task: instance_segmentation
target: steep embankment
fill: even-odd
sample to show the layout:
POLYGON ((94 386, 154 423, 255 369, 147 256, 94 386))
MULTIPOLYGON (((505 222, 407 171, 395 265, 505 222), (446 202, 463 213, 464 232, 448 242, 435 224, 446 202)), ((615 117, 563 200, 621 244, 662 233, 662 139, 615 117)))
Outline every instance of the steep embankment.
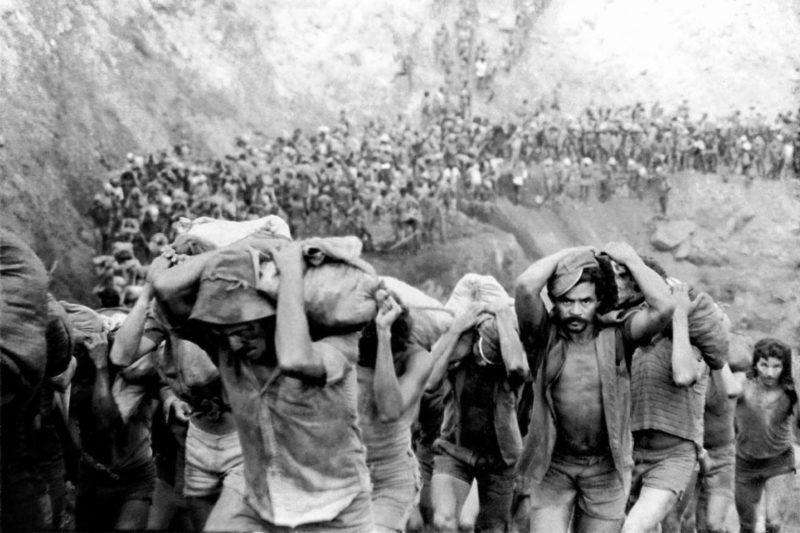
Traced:
POLYGON ((500 65, 505 43, 515 41, 517 48, 508 74, 501 69, 494 78, 494 99, 487 105, 488 92, 474 99, 478 110, 496 114, 509 111, 525 97, 533 100, 558 88, 563 106, 571 110, 586 104, 661 99, 668 107, 685 95, 699 108, 715 112, 755 104, 768 113, 796 105, 799 23, 793 0, 766 0, 762 2, 606 1, 430 0, 426 2, 283 0, 267 3, 257 0, 138 0, 134 2, 0 0, 0 223, 29 239, 48 265, 56 264, 54 288, 59 295, 86 299, 91 282, 92 237, 84 214, 107 169, 118 167, 127 152, 149 153, 186 138, 200 155, 225 153, 238 133, 254 130, 272 134, 331 121, 344 108, 361 124, 365 117, 417 111, 422 91, 443 84, 443 70, 434 58, 435 33, 444 24, 450 36, 439 51, 456 61, 456 22, 465 5, 475 5, 473 51, 485 39, 490 65, 500 65), (412 77, 396 76, 405 55, 411 58, 412 77))
POLYGON ((634 245, 640 253, 654 257, 671 274, 708 292, 724 305, 736 329, 758 336, 770 335, 800 343, 800 193, 800 182, 757 182, 750 189, 744 188, 741 177, 731 176, 726 183, 721 176, 686 173, 675 178, 667 217, 656 216, 657 206, 652 196, 642 201, 618 197, 606 203, 591 202, 584 204, 574 201, 558 207, 531 208, 513 205, 505 199, 480 217, 515 236, 529 256, 552 252, 564 246, 588 244, 600 247, 610 240, 624 240, 634 245), (658 229, 663 238, 654 238, 658 229))

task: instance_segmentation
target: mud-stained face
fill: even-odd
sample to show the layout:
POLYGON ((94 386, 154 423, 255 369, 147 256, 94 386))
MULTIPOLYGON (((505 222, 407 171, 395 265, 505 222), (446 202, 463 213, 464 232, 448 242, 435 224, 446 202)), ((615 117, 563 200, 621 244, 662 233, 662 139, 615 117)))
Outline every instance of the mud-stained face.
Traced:
POLYGON ((262 357, 266 352, 267 345, 266 332, 260 321, 254 321, 221 328, 218 332, 227 337, 228 343, 232 354, 244 358, 254 361, 262 357))
POLYGON ((571 333, 582 333, 594 319, 599 306, 599 302, 597 297, 595 284, 590 282, 584 282, 577 285, 563 295, 557 298, 554 303, 557 319, 561 326, 571 333))
POLYGON ((756 363, 755 369, 756 369, 758 381, 767 388, 777 387, 779 383, 779 379, 783 370, 783 363, 779 358, 771 357, 766 358, 760 358, 756 363))

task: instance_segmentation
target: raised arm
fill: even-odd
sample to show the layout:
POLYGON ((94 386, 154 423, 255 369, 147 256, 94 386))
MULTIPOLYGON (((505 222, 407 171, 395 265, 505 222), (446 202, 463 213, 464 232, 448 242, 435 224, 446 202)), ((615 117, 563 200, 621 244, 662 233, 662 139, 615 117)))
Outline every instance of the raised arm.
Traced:
POLYGON ((376 320, 378 342, 373 389, 380 421, 386 423, 396 421, 410 408, 419 402, 433 367, 433 359, 429 353, 416 344, 405 348, 409 351, 403 375, 398 377, 395 371, 394 359, 391 346, 391 326, 402 312, 402 308, 390 295, 382 304, 376 320))
POLYGON ((636 252, 629 244, 620 242, 613 242, 606 245, 604 250, 612 259, 628 268, 632 276, 640 288, 648 305, 631 317, 630 328, 631 340, 636 343, 646 342, 654 335, 664 329, 670 322, 674 308, 674 303, 667 284, 661 276, 647 266, 636 252))
POLYGON ((301 244, 294 242, 284 242, 272 249, 270 253, 280 276, 280 281, 277 300, 275 343, 278 365, 282 371, 314 379, 324 379, 326 374, 322 356, 313 349, 304 303, 303 270, 304 266, 301 244))
POLYGON ((377 349, 373 387, 379 419, 383 423, 391 422, 399 418, 405 410, 404 400, 400 384, 395 371, 391 341, 392 337, 391 330, 392 325, 402 312, 402 308, 391 296, 387 296, 381 304, 378 314, 375 319, 377 335, 377 349))
POLYGON ((99 428, 109 430, 115 427, 117 423, 121 421, 120 414, 112 395, 111 388, 111 381, 108 364, 108 340, 105 332, 90 334, 85 341, 86 347, 90 358, 95 368, 95 378, 92 390, 92 412, 99 428))
MULTIPOLYGON (((453 322, 448 330, 433 346, 431 352, 432 370, 427 380, 425 389, 429 391, 436 391, 444 376, 449 362, 465 354, 463 353, 467 348, 457 349, 462 334, 475 326, 481 313, 485 312, 485 305, 475 301, 465 310, 455 317, 453 322)), ((468 348, 471 349, 471 344, 468 348)))
POLYGON ((141 357, 156 348, 159 343, 154 340, 143 336, 144 328, 149 307, 155 295, 153 287, 153 280, 159 278, 169 266, 169 261, 163 256, 158 256, 149 267, 145 285, 143 291, 117 332, 110 356, 111 361, 118 366, 126 367, 141 357))
POLYGON ((672 319, 672 349, 671 362, 673 383, 684 388, 692 385, 701 377, 704 370, 705 363, 695 355, 695 351, 690 342, 688 320, 688 314, 691 304, 688 292, 688 286, 682 282, 673 287, 674 311, 672 319))
POLYGON ((543 320, 547 312, 540 295, 550 278, 554 273, 559 263, 571 254, 580 251, 588 249, 588 247, 577 247, 564 249, 540 259, 527 268, 517 279, 515 285, 515 306, 522 335, 529 335, 543 320))
POLYGON ((738 372, 734 373, 726 362, 723 367, 719 371, 722 385, 728 398, 738 398, 743 393, 743 379, 745 376, 745 372, 738 372))

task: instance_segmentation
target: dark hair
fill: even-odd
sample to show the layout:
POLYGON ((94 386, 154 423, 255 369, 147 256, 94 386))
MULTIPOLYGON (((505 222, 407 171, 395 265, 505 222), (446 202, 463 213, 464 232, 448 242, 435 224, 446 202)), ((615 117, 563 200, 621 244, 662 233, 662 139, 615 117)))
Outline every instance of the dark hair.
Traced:
POLYGON ((794 381, 792 375, 792 351, 789 345, 777 339, 771 338, 763 338, 756 342, 754 348, 751 366, 747 373, 748 378, 753 378, 757 376, 756 366, 759 360, 763 359, 774 358, 780 360, 782 364, 782 370, 779 379, 779 383, 790 398, 791 405, 794 405, 798 399, 794 381))
MULTIPOLYGON (((391 347, 397 375, 401 375, 405 369, 405 360, 401 360, 397 357, 406 351, 411 342, 412 321, 407 307, 401 305, 402 311, 391 327, 391 347)), ((377 324, 372 319, 361 331, 361 335, 359 339, 359 355, 358 364, 370 368, 375 368, 378 344, 377 324)))
POLYGON ((590 267, 584 268, 579 279, 575 284, 576 286, 582 283, 593 283, 595 286, 595 291, 598 302, 598 308, 597 313, 602 314, 611 310, 614 306, 616 302, 616 292, 614 284, 614 276, 610 264, 599 261, 599 267, 590 267))

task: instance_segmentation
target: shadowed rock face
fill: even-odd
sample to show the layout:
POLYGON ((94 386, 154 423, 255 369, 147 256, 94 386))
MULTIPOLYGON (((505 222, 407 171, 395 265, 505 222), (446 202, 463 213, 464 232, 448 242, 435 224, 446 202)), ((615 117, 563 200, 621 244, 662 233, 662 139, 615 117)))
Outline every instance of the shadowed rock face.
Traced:
POLYGON ((48 267, 57 262, 53 287, 60 295, 86 299, 91 282, 92 242, 84 215, 109 166, 117 166, 127 151, 164 149, 184 137, 201 150, 225 149, 238 131, 251 125, 250 119, 263 118, 273 104, 264 55, 255 53, 260 45, 244 16, 218 8, 195 21, 191 12, 179 8, 169 12, 155 4, 113 6, 107 2, 68 3, 9 1, 0 4, 3 31, 0 36, 2 132, 3 136, 0 222, 32 243, 48 267), (217 43, 214 55, 181 40, 190 36, 200 42, 215 30, 226 43, 217 43), (216 20, 207 31, 202 31, 209 17, 216 20), (199 62, 201 56, 208 58, 206 68, 199 62))
MULTIPOLYGON (((30 242, 49 268, 55 265, 53 288, 59 296, 90 302, 92 241, 86 210, 110 168, 118 168, 127 152, 147 153, 187 139, 197 154, 221 154, 231 148, 235 135, 253 130, 271 134, 330 123, 343 107, 357 118, 417 111, 421 92, 444 83, 433 56, 433 36, 444 21, 452 30, 461 4, 455 0, 417 2, 293 0, 181 1, 142 0, 137 2, 0 0, 0 174, 0 223, 30 242), (396 77, 403 54, 413 58, 413 84, 396 77)), ((497 62, 509 35, 524 36, 510 72, 495 75, 496 95, 490 104, 475 98, 477 111, 501 115, 527 96, 533 100, 558 88, 563 109, 577 111, 582 105, 660 100, 667 108, 688 96, 694 113, 702 108, 716 113, 755 104, 768 113, 796 104, 799 21, 792 0, 769 0, 735 7, 724 1, 700 2, 677 0, 669 3, 616 0, 596 5, 588 0, 538 3, 546 8, 526 14, 525 33, 514 29, 517 12, 520 2, 477 0, 476 40, 486 40, 490 65, 497 62), (628 22, 626 32, 619 29, 620 19, 628 22)))

